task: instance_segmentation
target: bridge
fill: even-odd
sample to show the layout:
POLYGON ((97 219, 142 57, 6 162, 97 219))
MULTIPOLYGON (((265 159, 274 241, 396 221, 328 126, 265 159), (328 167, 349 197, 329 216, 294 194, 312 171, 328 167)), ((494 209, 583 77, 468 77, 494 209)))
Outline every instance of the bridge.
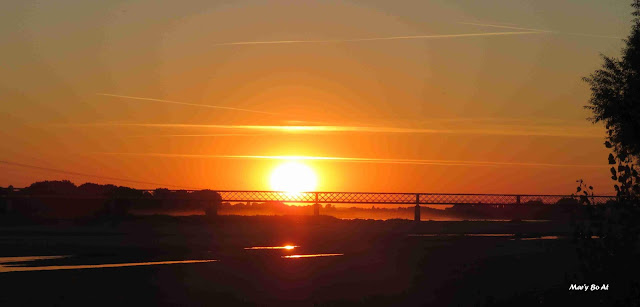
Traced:
MULTIPOLYGON (((223 202, 276 202, 310 204, 314 204, 314 215, 319 215, 320 204, 375 204, 408 205, 415 206, 414 220, 420 221, 420 205, 467 205, 500 206, 554 205, 560 202, 574 200, 595 205, 600 205, 617 198, 613 196, 593 195, 588 196, 582 195, 549 195, 527 194, 467 194, 445 193, 392 193, 370 192, 303 192, 220 190, 212 190, 220 195, 223 202)), ((38 197, 53 198, 90 198, 94 199, 97 197, 37 195, 38 197)), ((21 196, 19 187, 10 195, 0 196, 0 198, 18 198, 30 196, 21 196)), ((181 191, 189 194, 198 190, 167 190, 171 192, 181 191)), ((155 190, 137 190, 152 196, 155 190)), ((205 199, 185 198, 189 200, 210 201, 205 199)))
POLYGON ((560 201, 569 199, 582 200, 594 205, 603 204, 617 198, 613 196, 558 195, 510 194, 463 194, 441 193, 386 193, 364 192, 303 192, 297 193, 273 191, 217 191, 225 202, 267 202, 274 201, 294 203, 305 203, 314 204, 314 215, 319 215, 320 204, 340 203, 347 204, 384 204, 411 205, 415 206, 414 220, 420 221, 420 205, 482 205, 505 206, 532 205, 554 205, 560 201))

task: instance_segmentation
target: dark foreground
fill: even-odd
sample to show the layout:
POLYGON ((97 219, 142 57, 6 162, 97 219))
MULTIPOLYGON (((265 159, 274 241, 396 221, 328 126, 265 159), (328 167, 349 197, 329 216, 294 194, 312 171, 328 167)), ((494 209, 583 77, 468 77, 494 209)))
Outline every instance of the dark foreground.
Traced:
POLYGON ((45 225, 0 226, 0 257, 18 256, 73 255, 67 258, 24 262, 24 266, 49 266, 210 259, 219 261, 206 263, 172 264, 129 267, 16 272, 0 272, 0 306, 47 306, 182 305, 186 306, 271 305, 383 306, 414 305, 549 305, 568 304, 595 305, 615 295, 616 281, 593 281, 580 279, 580 265, 571 236, 571 227, 565 223, 545 222, 422 222, 418 224, 408 221, 347 221, 326 217, 242 217, 224 216, 211 220, 201 216, 185 217, 147 216, 119 221, 63 222, 45 225), (611 284, 608 291, 568 291, 571 284, 611 284), (253 246, 281 246, 289 244, 299 246, 292 250, 245 250, 253 246), (343 254, 336 256, 290 259, 282 255, 343 254), (457 236, 463 234, 514 234, 505 236, 457 236), (560 235, 560 239, 532 239, 530 238, 560 235), (446 236, 415 236, 436 233, 451 234, 446 236))

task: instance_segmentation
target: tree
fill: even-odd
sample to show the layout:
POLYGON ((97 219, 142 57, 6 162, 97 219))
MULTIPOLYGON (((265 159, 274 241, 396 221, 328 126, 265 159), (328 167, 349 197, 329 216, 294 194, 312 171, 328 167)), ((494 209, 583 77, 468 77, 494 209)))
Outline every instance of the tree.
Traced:
POLYGON ((584 79, 590 86, 592 95, 586 108, 592 111, 594 116, 590 118, 594 123, 603 122, 607 130, 607 139, 604 145, 614 151, 609 156, 609 164, 613 165, 610 170, 613 180, 617 181, 614 187, 621 201, 635 203, 640 193, 640 177, 636 167, 640 159, 640 0, 634 0, 632 4, 634 20, 630 35, 625 41, 626 45, 622 50, 622 55, 620 59, 609 57, 602 55, 604 62, 602 67, 584 79))
POLYGON ((77 187, 73 183, 68 180, 64 180, 60 181, 44 181, 32 183, 30 186, 25 188, 25 193, 32 195, 72 195, 76 193, 77 187))
POLYGON ((612 149, 623 161, 633 157, 637 160, 640 155, 640 0, 635 0, 632 4, 634 17, 632 29, 629 37, 625 40, 626 44, 622 51, 622 57, 618 59, 601 55, 604 61, 602 67, 584 79, 590 86, 592 94, 589 103, 585 108, 591 110, 594 115, 591 119, 594 123, 603 122, 607 130, 607 147, 612 149))

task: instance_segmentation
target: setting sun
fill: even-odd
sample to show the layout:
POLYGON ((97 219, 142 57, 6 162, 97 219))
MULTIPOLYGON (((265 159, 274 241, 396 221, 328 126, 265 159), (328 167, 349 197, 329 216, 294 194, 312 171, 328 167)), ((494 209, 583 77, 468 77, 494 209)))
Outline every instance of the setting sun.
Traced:
POLYGON ((270 183, 273 190, 278 191, 283 191, 291 193, 295 193, 315 190, 317 185, 317 178, 315 172, 308 166, 299 162, 291 161, 280 165, 271 173, 270 183))

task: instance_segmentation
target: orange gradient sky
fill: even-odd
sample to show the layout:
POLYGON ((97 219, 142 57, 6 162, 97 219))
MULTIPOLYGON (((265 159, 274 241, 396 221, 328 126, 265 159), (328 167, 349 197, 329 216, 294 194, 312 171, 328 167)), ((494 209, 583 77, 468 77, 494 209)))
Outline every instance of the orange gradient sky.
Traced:
POLYGON ((599 53, 617 56, 631 25, 631 9, 626 1, 522 1, 506 0, 484 1, 209 1, 6 1, 0 4, 0 41, 4 60, 0 72, 0 186, 25 186, 35 181, 69 179, 79 184, 87 181, 145 188, 166 187, 270 190, 269 177, 276 167, 295 155, 318 174, 318 191, 403 191, 475 193, 571 193, 581 177, 603 194, 612 192, 604 145, 604 128, 584 120, 590 114, 582 108, 589 99, 588 85, 580 80, 600 66, 599 53))

